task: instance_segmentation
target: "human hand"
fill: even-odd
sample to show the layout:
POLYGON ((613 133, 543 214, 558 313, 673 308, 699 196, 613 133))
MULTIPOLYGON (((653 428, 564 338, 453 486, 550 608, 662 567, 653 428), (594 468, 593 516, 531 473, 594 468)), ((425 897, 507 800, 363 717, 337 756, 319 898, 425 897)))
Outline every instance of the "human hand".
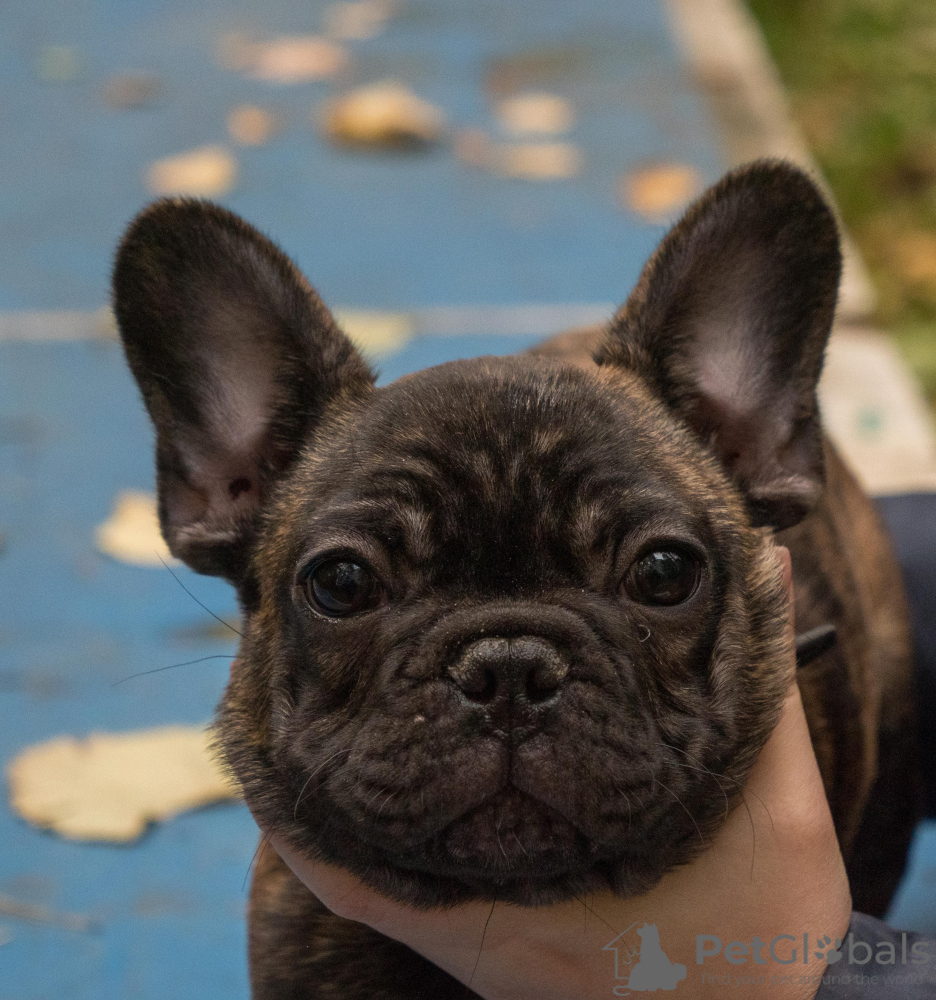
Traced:
MULTIPOLYGON (((685 966, 686 976, 679 984, 679 998, 716 996, 729 985, 737 999, 759 996, 766 982, 775 1000, 807 1000, 815 995, 826 961, 816 957, 816 940, 822 936, 843 939, 852 913, 848 883, 796 683, 790 612, 790 686, 780 721, 754 766, 746 786, 743 803, 732 812, 708 849, 691 863, 665 876, 655 888, 641 897, 621 899, 605 891, 559 904, 533 908, 473 901, 444 910, 417 910, 382 896, 342 869, 298 856, 274 834, 269 840, 293 871, 328 908, 340 916, 364 923, 412 948, 489 1000, 585 1000, 630 995, 627 983, 633 968, 639 929, 646 923, 657 925, 665 958, 685 966), (697 935, 712 935, 721 940, 721 951, 697 964, 697 935), (796 948, 797 961, 785 965, 770 956, 768 945, 778 935, 792 936, 777 943, 775 955, 786 960, 796 948), (745 944, 731 953, 737 965, 724 955, 733 941, 745 944), (803 963, 803 933, 809 933, 808 961, 803 963), (620 935, 616 952, 606 946, 620 935)), ((791 608, 792 592, 789 552, 778 549, 791 608)), ((708 938, 702 948, 712 951, 715 943, 708 938)))

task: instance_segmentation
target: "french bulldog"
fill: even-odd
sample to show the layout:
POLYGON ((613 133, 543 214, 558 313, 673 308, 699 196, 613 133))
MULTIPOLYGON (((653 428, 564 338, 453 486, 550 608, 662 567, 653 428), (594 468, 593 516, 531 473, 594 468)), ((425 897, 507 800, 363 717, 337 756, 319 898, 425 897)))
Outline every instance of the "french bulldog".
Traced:
MULTIPOLYGON (((538 905, 603 888, 625 895, 642 893, 709 843, 777 720, 788 674, 775 540, 793 553, 796 630, 834 624, 840 641, 798 672, 806 713, 859 910, 881 915, 900 876, 918 808, 907 617, 898 570, 870 502, 822 432, 816 391, 835 308, 841 261, 836 220, 811 179, 789 164, 761 161, 731 173, 695 203, 660 244, 626 303, 606 327, 564 334, 524 355, 454 361, 376 387, 374 374, 296 267, 273 243, 231 212, 201 200, 158 200, 133 221, 120 245, 113 274, 114 306, 128 361, 155 427, 160 521, 171 551, 196 571, 229 579, 240 598, 243 638, 217 717, 218 744, 256 816, 298 852, 342 866, 388 896, 424 907, 480 898, 538 905)), ((327 911, 271 851, 260 852, 248 912, 251 979, 256 998, 471 997, 471 991, 405 947, 327 911)))

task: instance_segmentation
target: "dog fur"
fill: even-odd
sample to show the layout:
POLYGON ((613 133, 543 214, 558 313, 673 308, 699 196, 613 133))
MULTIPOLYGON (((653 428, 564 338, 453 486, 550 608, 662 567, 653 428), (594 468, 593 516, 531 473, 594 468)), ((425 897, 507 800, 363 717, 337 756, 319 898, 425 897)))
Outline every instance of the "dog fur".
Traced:
MULTIPOLYGON (((815 391, 835 307, 841 260, 835 221, 811 180, 783 162, 759 162, 729 175, 697 202, 663 241, 627 302, 607 328, 566 333, 525 355, 451 362, 376 389, 371 371, 289 259, 241 219, 207 202, 157 201, 133 222, 120 246, 114 272, 114 304, 127 355, 156 428, 160 519, 170 549, 197 571, 225 576, 239 591, 244 639, 218 714, 219 744, 256 815, 302 853, 341 864, 387 895, 424 907, 480 898, 535 905, 604 887, 636 895, 697 854, 713 836, 776 722, 786 682, 781 590, 772 551, 774 537, 793 553, 797 631, 833 622, 840 642, 798 675, 809 725, 859 910, 881 914, 899 878, 918 808, 907 620, 898 571, 872 506, 822 433, 815 391), (320 566, 339 561, 359 569, 372 600, 362 612, 334 617, 311 597, 320 566), (633 581, 659 558, 696 583, 686 598, 662 604, 633 581)), ((252 984, 256 998, 469 997, 469 990, 403 946, 327 911, 268 850, 254 874, 249 921, 252 984)))

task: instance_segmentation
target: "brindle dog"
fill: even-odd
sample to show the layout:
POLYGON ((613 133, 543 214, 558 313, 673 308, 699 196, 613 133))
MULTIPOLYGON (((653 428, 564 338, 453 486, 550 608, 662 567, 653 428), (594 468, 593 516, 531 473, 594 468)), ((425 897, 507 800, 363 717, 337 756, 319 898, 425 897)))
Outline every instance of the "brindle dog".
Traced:
MULTIPOLYGON (((771 552, 775 537, 793 552, 797 630, 833 622, 840 642, 798 675, 814 742, 859 909, 880 914, 898 881, 918 807, 906 615, 898 572, 872 506, 822 434, 815 390, 837 297, 841 252, 834 218, 810 179, 788 165, 763 161, 729 175, 694 205, 661 244, 626 304, 606 329, 567 334, 524 356, 457 361, 411 375, 383 388, 294 265, 268 240, 226 210, 194 200, 157 201, 133 222, 120 247, 114 273, 115 307, 127 355, 156 428, 160 519, 171 550, 197 571, 226 577, 239 591, 244 639, 218 714, 219 743, 255 814, 300 851, 344 866, 384 893, 423 907, 477 898, 536 904, 608 887, 621 894, 642 893, 711 838, 777 720, 785 679, 780 583, 771 552)), ((254 875, 249 918, 251 977, 256 998, 469 997, 469 990, 403 946, 326 911, 269 850, 254 875)))

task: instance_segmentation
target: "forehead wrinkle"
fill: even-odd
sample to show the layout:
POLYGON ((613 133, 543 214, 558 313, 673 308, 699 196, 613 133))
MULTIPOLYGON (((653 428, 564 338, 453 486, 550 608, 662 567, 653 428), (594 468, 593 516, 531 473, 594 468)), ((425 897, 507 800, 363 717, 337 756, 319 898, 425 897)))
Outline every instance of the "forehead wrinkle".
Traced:
POLYGON ((586 500, 576 504, 569 531, 569 541, 572 551, 581 556, 588 556, 596 546, 601 535, 600 527, 607 519, 603 505, 593 500, 586 500))
POLYGON ((386 502, 376 498, 359 498, 355 500, 344 500, 332 503, 315 514, 303 529, 304 534, 313 538, 332 532, 345 533, 355 536, 373 537, 380 541, 383 526, 388 522, 388 508, 386 502))
POLYGON ((568 529, 571 542, 584 554, 605 542, 610 535, 617 534, 622 536, 657 521, 661 530, 688 525, 686 513, 680 509, 667 514, 675 505, 681 508, 680 497, 663 489, 654 489, 645 484, 625 483, 617 479, 587 476, 581 481, 572 501, 572 514, 568 529))
POLYGON ((498 496, 498 476, 494 461, 488 452, 480 449, 473 449, 466 454, 467 463, 470 467, 470 473, 477 482, 478 492, 484 499, 493 500, 498 496))
POLYGON ((311 527, 312 532, 335 528, 356 533, 362 532, 384 545, 401 542, 407 557, 416 564, 430 562, 435 550, 431 531, 432 523, 430 513, 416 504, 386 496, 372 496, 341 502, 321 512, 315 519, 311 527))
POLYGON ((530 439, 530 450, 533 455, 539 457, 547 456, 554 452, 559 446, 567 444, 567 432, 560 425, 535 426, 530 439))
POLYGON ((397 510, 403 529, 404 544, 407 554, 412 562, 416 564, 431 562, 435 551, 431 533, 431 516, 426 510, 408 505, 397 510))

